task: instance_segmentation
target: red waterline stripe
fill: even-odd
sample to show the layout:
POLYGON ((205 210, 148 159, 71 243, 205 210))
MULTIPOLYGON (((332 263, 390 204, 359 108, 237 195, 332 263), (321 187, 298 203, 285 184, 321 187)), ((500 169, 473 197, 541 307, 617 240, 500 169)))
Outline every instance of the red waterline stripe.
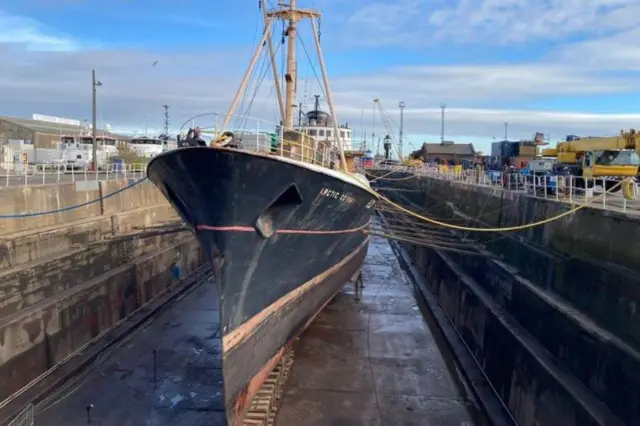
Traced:
MULTIPOLYGON (((359 227, 350 229, 340 230, 277 230, 276 234, 307 234, 316 235, 339 234, 351 233, 361 231, 371 224, 369 220, 367 223, 359 227)), ((204 230, 222 232, 255 232, 254 227, 244 226, 220 226, 196 225, 196 230, 200 231, 204 230)))

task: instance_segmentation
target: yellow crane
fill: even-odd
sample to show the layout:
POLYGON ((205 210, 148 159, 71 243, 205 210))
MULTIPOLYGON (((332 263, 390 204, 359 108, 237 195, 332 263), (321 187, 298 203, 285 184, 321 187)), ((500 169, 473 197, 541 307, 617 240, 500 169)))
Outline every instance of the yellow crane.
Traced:
MULTIPOLYGON (((543 157, 553 157, 557 159, 554 170, 568 172, 572 175, 585 178, 605 178, 605 185, 607 189, 613 187, 621 179, 627 177, 638 177, 640 170, 640 157, 638 153, 640 149, 640 134, 633 129, 629 131, 621 131, 619 135, 608 137, 590 137, 558 142, 556 147, 544 149, 541 153, 543 157)), ((577 180, 577 184, 584 184, 585 180, 577 180)))

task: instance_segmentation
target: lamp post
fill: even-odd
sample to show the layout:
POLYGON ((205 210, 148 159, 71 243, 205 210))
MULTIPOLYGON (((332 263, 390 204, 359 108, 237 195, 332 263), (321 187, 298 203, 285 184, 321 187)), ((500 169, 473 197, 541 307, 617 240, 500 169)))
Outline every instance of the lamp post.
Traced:
POLYGON ((441 103, 440 108, 441 106, 441 143, 444 143, 445 131, 445 110, 447 106, 445 103, 441 103))
POLYGON ((400 113, 400 119, 399 140, 399 152, 400 158, 398 159, 401 163, 403 160, 403 130, 404 124, 403 120, 404 116, 403 110, 404 112, 405 105, 404 101, 400 101, 399 103, 400 113))
POLYGON ((97 156, 97 141, 96 137, 97 129, 97 107, 96 96, 97 88, 103 84, 101 82, 96 80, 95 68, 92 72, 92 166, 93 170, 97 173, 98 169, 97 156))

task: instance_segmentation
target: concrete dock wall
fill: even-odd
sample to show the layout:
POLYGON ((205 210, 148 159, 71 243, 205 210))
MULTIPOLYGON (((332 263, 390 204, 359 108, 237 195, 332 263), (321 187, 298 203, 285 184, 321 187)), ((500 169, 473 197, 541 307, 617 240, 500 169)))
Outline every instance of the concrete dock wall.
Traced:
MULTIPOLYGON (((501 256, 510 264, 516 267, 523 276, 542 288, 555 292, 571 304, 634 346, 640 346, 640 310, 636 309, 640 304, 640 217, 588 207, 560 219, 518 232, 503 233, 498 239, 495 233, 470 233, 471 237, 486 244, 489 250, 501 256)), ((440 218, 455 217, 460 224, 460 215, 454 216, 452 208, 472 219, 465 222, 469 226, 499 228, 522 225, 554 217, 572 208, 570 204, 530 197, 520 194, 435 179, 421 178, 418 184, 426 198, 420 201, 440 206, 434 210, 440 218)))
MULTIPOLYGON (((539 425, 620 424, 635 425, 640 417, 640 368, 640 331, 636 309, 640 296, 638 236, 639 218, 593 208, 585 208, 567 217, 528 230, 506 233, 456 233, 479 242, 481 256, 470 256, 405 245, 413 261, 490 380, 515 417, 525 425, 528 418, 538 419, 539 425), (559 423, 548 414, 550 410, 563 420, 559 423)), ((503 191, 422 177, 394 184, 407 192, 385 192, 395 201, 413 210, 428 208, 428 216, 460 225, 500 228, 525 224, 556 216, 572 207, 552 200, 537 199, 503 191)), ((385 187, 395 186, 390 182, 384 182, 385 187)))
POLYGON ((440 304, 450 318, 452 324, 462 336, 464 341, 518 424, 522 426, 586 426, 590 425, 613 426, 623 424, 589 392, 584 392, 578 380, 568 376, 563 369, 528 332, 471 277, 462 270, 448 255, 427 248, 406 246, 410 251, 416 267, 423 274, 431 292, 438 298, 440 304))
MULTIPOLYGON (((26 186, 13 186, 0 188, 0 215, 21 215, 40 212, 47 212, 87 203, 109 195, 133 183, 131 179, 117 181, 96 181, 26 186)), ((101 202, 95 202, 79 208, 58 213, 39 216, 10 219, 4 219, 0 221, 0 236, 47 227, 60 227, 72 222, 124 212, 138 208, 158 206, 167 204, 165 199, 150 181, 143 181, 133 187, 108 198, 101 202)))
POLYGON ((176 257, 186 275, 202 263, 201 253, 197 242, 191 237, 160 252, 145 256, 131 264, 124 264, 94 278, 57 292, 28 307, 0 319, 0 400, 4 399, 56 364, 166 289, 173 282, 171 268, 176 257))
MULTIPOLYGON (((0 220, 0 402, 162 293, 175 282, 174 269, 178 269, 183 277, 193 271, 204 262, 198 243, 189 232, 171 233, 138 239, 125 237, 146 227, 178 222, 180 218, 158 190, 150 182, 143 182, 117 195, 76 210, 41 216, 0 220)), ((53 210, 100 198, 130 184, 126 181, 109 181, 78 185, 71 184, 0 188, 0 215, 53 210)))

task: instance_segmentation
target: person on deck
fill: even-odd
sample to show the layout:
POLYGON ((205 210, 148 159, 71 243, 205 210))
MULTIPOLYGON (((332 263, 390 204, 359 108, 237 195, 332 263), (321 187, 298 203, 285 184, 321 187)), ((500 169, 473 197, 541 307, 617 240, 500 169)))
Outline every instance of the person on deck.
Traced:
POLYGON ((200 146, 207 147, 206 141, 201 138, 201 131, 199 127, 194 129, 189 129, 185 138, 179 141, 179 147, 195 147, 200 146))
POLYGON ((197 146, 201 146, 206 147, 207 145, 206 141, 201 137, 202 132, 200 128, 196 127, 194 130, 194 134, 193 138, 197 146))

